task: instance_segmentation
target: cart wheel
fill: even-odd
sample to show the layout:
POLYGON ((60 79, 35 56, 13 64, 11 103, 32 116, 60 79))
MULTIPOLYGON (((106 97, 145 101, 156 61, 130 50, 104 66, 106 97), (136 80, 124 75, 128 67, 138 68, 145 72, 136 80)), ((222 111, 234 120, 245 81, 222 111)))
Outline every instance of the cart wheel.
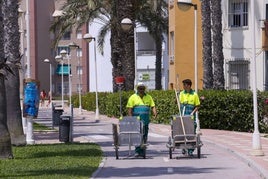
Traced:
POLYGON ((170 146, 169 151, 169 158, 172 159, 172 148, 170 146))
POLYGON ((118 143, 118 131, 117 124, 112 124, 113 136, 114 141, 114 145, 117 149, 118 143))
POLYGON ((146 159, 146 148, 144 148, 143 157, 143 159, 146 159))
POLYGON ((118 151, 118 147, 115 147, 115 151, 116 159, 119 159, 118 151))
POLYGON ((199 159, 201 156, 201 147, 198 147, 197 150, 197 155, 199 159))

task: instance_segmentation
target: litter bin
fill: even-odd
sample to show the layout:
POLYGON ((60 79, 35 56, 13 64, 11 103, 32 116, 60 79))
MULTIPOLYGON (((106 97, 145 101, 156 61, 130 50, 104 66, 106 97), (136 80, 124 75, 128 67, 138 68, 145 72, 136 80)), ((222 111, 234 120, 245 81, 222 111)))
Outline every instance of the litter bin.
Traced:
POLYGON ((71 116, 67 115, 62 115, 60 116, 59 129, 59 141, 64 142, 68 142, 69 140, 70 128, 70 124, 71 116))
POLYGON ((59 126, 60 118, 64 110, 62 109, 55 109, 54 107, 53 112, 53 126, 59 126))

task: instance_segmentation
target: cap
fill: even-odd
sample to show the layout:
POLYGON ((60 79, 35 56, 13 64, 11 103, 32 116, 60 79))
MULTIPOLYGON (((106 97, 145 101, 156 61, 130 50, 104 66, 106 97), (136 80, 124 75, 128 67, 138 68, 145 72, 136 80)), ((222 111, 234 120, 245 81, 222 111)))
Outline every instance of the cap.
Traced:
POLYGON ((146 89, 147 88, 145 84, 142 82, 138 82, 136 85, 134 90, 136 90, 140 87, 144 87, 146 89))
POLYGON ((137 88, 141 86, 145 87, 145 84, 142 82, 138 82, 137 87, 137 88))

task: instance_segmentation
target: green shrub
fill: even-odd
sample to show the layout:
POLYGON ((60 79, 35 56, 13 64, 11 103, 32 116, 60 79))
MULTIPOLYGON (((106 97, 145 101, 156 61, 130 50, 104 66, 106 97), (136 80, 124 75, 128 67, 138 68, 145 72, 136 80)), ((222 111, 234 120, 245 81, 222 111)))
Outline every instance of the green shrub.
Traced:
MULTIPOLYGON (((200 127, 204 128, 240 131, 251 132, 254 130, 253 113, 253 99, 252 92, 248 90, 201 90, 197 92, 201 98, 201 105, 199 111, 200 127)), ((174 90, 154 90, 148 92, 154 99, 158 113, 157 119, 152 122, 159 123, 169 124, 170 118, 171 116, 179 113, 174 90)), ((135 91, 121 91, 123 92, 112 93, 106 92, 104 93, 100 92, 98 96, 100 113, 112 117, 120 117, 120 94, 121 98, 122 115, 126 117, 127 113, 126 105, 128 99, 135 91)), ((266 105, 265 101, 268 97, 268 92, 258 92, 258 110, 259 128, 260 132, 268 132, 268 127, 267 123, 268 117, 268 101, 266 105)), ((95 111, 95 93, 88 93, 82 96, 82 107, 90 111, 95 111)), ((78 107, 77 97, 73 96, 73 102, 74 106, 78 107)))

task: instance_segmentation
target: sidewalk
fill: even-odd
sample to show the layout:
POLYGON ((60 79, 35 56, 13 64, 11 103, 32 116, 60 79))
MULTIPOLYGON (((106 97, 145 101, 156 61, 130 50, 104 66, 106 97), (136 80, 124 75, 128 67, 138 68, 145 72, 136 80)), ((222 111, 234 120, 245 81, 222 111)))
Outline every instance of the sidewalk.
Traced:
MULTIPOLYGON (((201 129, 202 134, 201 136, 201 140, 209 143, 225 150, 236 156, 239 159, 246 163, 250 167, 254 169, 262 178, 268 178, 268 138, 265 138, 263 134, 261 137, 262 151, 264 152, 264 156, 255 156, 251 155, 252 149, 252 133, 240 132, 229 131, 217 130, 205 129, 201 129)), ((83 110, 81 115, 76 107, 74 110, 74 123, 79 122, 79 126, 75 126, 76 132, 81 130, 81 134, 83 133, 82 126, 83 128, 83 124, 95 122, 95 113, 93 112, 83 110)), ((59 143, 58 136, 58 132, 34 132, 35 143, 59 143)), ((161 124, 150 124, 150 131, 156 133, 169 136, 170 134, 170 126, 161 124)), ((45 124, 51 126, 51 112, 45 112, 46 117, 38 118, 37 122, 45 124)), ((87 135, 76 135, 73 140, 75 142, 93 142, 88 139, 89 138, 83 137, 87 135)), ((118 119, 114 118, 110 118, 101 114, 100 119, 102 122, 113 123, 117 123, 118 119)), ((48 108, 46 109, 41 109, 41 111, 49 111, 52 109, 48 108)))
MULTIPOLYGON (((205 129, 201 129, 201 134, 202 132, 201 139, 203 141, 205 141, 217 146, 233 154, 241 160, 245 162, 249 166, 259 173, 259 175, 263 178, 268 178, 268 138, 261 134, 261 138, 262 150, 264 154, 264 156, 255 156, 251 155, 252 149, 252 133, 240 132, 220 130, 205 129)), ((156 131, 160 133, 166 133, 167 130, 169 130, 169 126, 165 125, 158 124, 154 124, 152 125, 151 126, 151 130, 156 131)))

